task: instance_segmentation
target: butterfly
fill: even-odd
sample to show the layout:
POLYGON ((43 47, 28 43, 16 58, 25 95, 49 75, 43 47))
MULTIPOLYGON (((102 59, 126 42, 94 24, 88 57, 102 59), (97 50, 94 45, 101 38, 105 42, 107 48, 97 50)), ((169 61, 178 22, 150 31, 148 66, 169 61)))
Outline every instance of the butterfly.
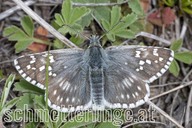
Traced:
POLYGON ((57 50, 53 50, 46 52, 31 54, 20 57, 14 60, 14 65, 21 76, 30 83, 40 88, 45 90, 46 71, 47 57, 48 59, 49 66, 47 67, 49 79, 48 88, 48 105, 52 108, 62 112, 70 112, 82 110, 101 110, 119 108, 134 108, 143 104, 149 99, 150 93, 149 84, 164 74, 173 60, 174 54, 172 50, 166 48, 147 46, 113 46, 103 49, 100 44, 98 36, 91 36, 89 47, 85 50, 78 48, 73 48, 57 50))

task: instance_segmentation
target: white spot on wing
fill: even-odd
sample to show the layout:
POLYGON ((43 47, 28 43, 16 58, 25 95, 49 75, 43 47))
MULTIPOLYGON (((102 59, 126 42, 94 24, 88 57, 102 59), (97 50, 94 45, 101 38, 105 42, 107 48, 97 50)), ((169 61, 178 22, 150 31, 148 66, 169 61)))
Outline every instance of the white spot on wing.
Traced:
POLYGON ((124 108, 128 108, 128 105, 127 104, 123 104, 122 107, 124 108))
POLYGON ((159 78, 161 75, 161 73, 159 72, 156 74, 159 78))
POLYGON ((132 104, 129 104, 129 108, 135 108, 135 104, 134 103, 130 103, 132 104))
POLYGON ((54 90, 53 95, 56 95, 57 91, 58 90, 54 90))
POLYGON ((135 57, 140 58, 140 55, 141 51, 136 51, 136 53, 135 57))
POLYGON ((156 76, 152 76, 149 80, 151 82, 152 82, 156 79, 158 78, 156 76))
POLYGON ((159 60, 160 62, 164 60, 163 59, 162 57, 159 57, 159 60))
POLYGON ((75 100, 74 96, 72 99, 72 102, 76 101, 75 100))
POLYGON ((26 66, 28 70, 31 69, 31 65, 28 65, 26 66))
POLYGON ((24 73, 20 75, 23 77, 24 79, 27 75, 24 73))
POLYGON ((21 74, 23 73, 23 70, 21 70, 17 71, 21 74))
POLYGON ((147 59, 146 58, 146 63, 150 65, 151 65, 151 61, 147 59))
POLYGON ((169 61, 173 61, 173 57, 171 57, 170 56, 169 61))
POLYGON ((140 65, 144 65, 146 63, 142 60, 140 60, 139 63, 140 65))
POLYGON ((126 77, 123 81, 124 84, 126 84, 124 85, 128 87, 129 85, 131 88, 132 85, 126 77))
POLYGON ((30 82, 34 85, 37 83, 35 82, 37 81, 33 80, 30 82))
POLYGON ((124 95, 122 94, 121 93, 121 98, 124 99, 124 95))
POLYGON ((18 71, 21 67, 17 65, 18 66, 15 66, 18 71))
POLYGON ((51 71, 52 69, 52 67, 50 66, 48 66, 48 70, 51 71))
POLYGON ((166 71, 163 67, 160 72, 162 73, 162 74, 166 72, 166 71))
POLYGON ((41 66, 39 69, 39 71, 43 71, 45 68, 45 66, 41 66))
POLYGON ((52 55, 50 57, 49 55, 50 63, 56 62, 55 61, 52 55))
POLYGON ((140 92, 141 91, 141 87, 139 86, 137 86, 137 88, 140 92))
POLYGON ((29 82, 32 80, 30 79, 32 78, 28 77, 25 79, 29 82))

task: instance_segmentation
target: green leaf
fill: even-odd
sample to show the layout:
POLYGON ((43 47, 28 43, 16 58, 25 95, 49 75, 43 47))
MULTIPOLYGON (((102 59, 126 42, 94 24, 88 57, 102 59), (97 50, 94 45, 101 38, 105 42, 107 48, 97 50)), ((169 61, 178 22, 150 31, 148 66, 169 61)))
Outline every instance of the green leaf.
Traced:
POLYGON ((28 16, 24 16, 21 20, 21 24, 25 32, 31 37, 33 37, 34 31, 34 25, 32 19, 28 16))
POLYGON ((192 14, 192 8, 190 7, 183 7, 182 10, 189 14, 192 14))
POLYGON ((16 43, 15 47, 16 51, 16 53, 18 53, 26 49, 29 45, 33 43, 33 39, 31 38, 27 38, 24 40, 20 40, 16 43))
POLYGON ((176 78, 179 74, 180 70, 180 68, 178 64, 175 60, 173 60, 169 68, 169 70, 176 78))
POLYGON ((140 31, 144 31, 144 25, 140 22, 138 20, 136 21, 132 24, 131 24, 129 28, 131 28, 129 29, 135 33, 139 33, 140 31))
MULTIPOLYGON (((63 15, 57 14, 55 16, 55 20, 56 18, 55 22, 61 27, 57 30, 63 34, 65 34, 69 32, 69 33, 73 35, 76 34, 77 34, 83 30, 83 27, 85 27, 88 24, 83 23, 82 20, 86 20, 82 18, 86 16, 90 13, 90 9, 89 9, 85 7, 72 7, 72 4, 70 0, 66 0, 63 2, 61 14, 63 15), (82 25, 86 25, 84 26, 82 25)), ((87 23, 90 23, 90 20, 86 19, 87 23)), ((87 18, 89 18, 88 16, 87 18)))
POLYGON ((115 32, 116 36, 124 38, 130 38, 128 39, 135 38, 135 33, 130 30, 121 30, 123 31, 115 32))
POLYGON ((25 127, 26 128, 36 128, 37 127, 35 123, 34 122, 30 122, 26 124, 25 127))
POLYGON ((170 49, 172 49, 174 51, 178 51, 181 47, 183 44, 183 43, 182 39, 181 39, 174 41, 171 45, 170 49))
POLYGON ((64 19, 65 24, 66 23, 69 23, 71 13, 72 9, 72 5, 70 0, 65 0, 62 5, 62 9, 61 13, 64 19))
POLYGON ((188 64, 192 64, 192 52, 186 51, 187 52, 183 52, 175 53, 175 54, 174 58, 184 63, 188 64))
POLYGON ((137 15, 133 13, 129 14, 127 16, 123 17, 121 21, 125 24, 124 27, 128 27, 129 26, 138 20, 137 15))
POLYGON ((123 17, 121 21, 119 21, 119 24, 113 27, 112 30, 114 33, 121 31, 123 31, 137 20, 137 16, 136 15, 132 13, 133 14, 128 14, 127 16, 123 17))
POLYGON ((93 14, 99 23, 101 23, 102 19, 103 20, 109 21, 110 19, 110 15, 111 17, 110 11, 111 11, 109 7, 95 7, 97 8, 93 8, 92 11, 93 14))
POLYGON ((128 3, 130 8, 131 8, 133 12, 134 12, 138 15, 143 15, 144 14, 140 4, 139 0, 130 0, 128 3))
POLYGON ((0 111, 4 106, 6 101, 9 94, 10 89, 12 84, 13 84, 15 77, 16 76, 12 74, 7 78, 2 94, 1 98, 0 111))
POLYGON ((173 7, 174 3, 175 5, 175 0, 163 0, 163 2, 167 5, 171 7, 173 7))
POLYGON ((53 43, 54 50, 55 49, 60 49, 64 48, 65 45, 63 45, 65 44, 58 39, 55 39, 53 43))
POLYGON ((107 36, 109 40, 114 41, 115 41, 115 35, 111 33, 109 33, 105 35, 107 36))
POLYGON ((91 15, 89 14, 88 14, 83 17, 82 18, 79 22, 78 20, 78 24, 81 24, 82 27, 86 27, 84 26, 88 27, 93 19, 91 15))
POLYGON ((59 26, 63 26, 64 25, 64 21, 61 15, 57 13, 55 15, 55 21, 59 26))
POLYGON ((24 96, 20 96, 20 100, 19 103, 18 101, 16 105, 17 109, 21 110, 30 109, 28 108, 33 108, 33 103, 34 105, 33 99, 35 98, 35 94, 32 94, 26 93, 24 94, 22 95, 24 96))
POLYGON ((15 97, 17 98, 14 98, 6 103, 5 107, 6 109, 10 109, 20 101, 20 97, 15 97))
POLYGON ((90 14, 90 10, 88 8, 84 7, 79 7, 77 8, 78 7, 74 8, 71 14, 71 16, 69 22, 69 23, 73 24, 82 19, 82 17, 86 16, 89 12, 90 14))
POLYGON ((21 99, 17 97, 7 102, 4 106, 0 111, 0 118, 2 118, 4 114, 8 112, 8 110, 9 110, 21 99))
POLYGON ((9 40, 13 41, 17 41, 22 39, 22 40, 26 38, 28 38, 28 36, 19 28, 15 26, 12 26, 5 28, 3 32, 3 36, 6 37, 7 36, 9 40))
POLYGON ((33 94, 42 95, 44 94, 44 90, 41 89, 31 84, 25 80, 21 79, 23 80, 19 80, 21 81, 15 83, 15 86, 13 90, 16 91, 22 92, 25 93, 29 93, 33 94))
POLYGON ((49 112, 46 108, 44 100, 44 96, 38 96, 36 95, 34 99, 35 104, 36 102, 35 109, 37 111, 35 111, 38 117, 40 118, 41 122, 44 122, 46 126, 50 128, 54 128, 53 123, 51 119, 51 115, 50 117, 49 112))
POLYGON ((121 16, 121 8, 117 6, 113 6, 115 7, 112 7, 111 14, 111 26, 115 26, 119 21, 121 16))
POLYGON ((79 45, 83 43, 84 41, 81 37, 77 36, 72 36, 70 39, 70 41, 74 42, 76 45, 79 45))
POLYGON ((101 22, 103 26, 103 27, 105 30, 109 30, 110 28, 110 23, 108 21, 104 20, 101 21, 103 22, 101 22))

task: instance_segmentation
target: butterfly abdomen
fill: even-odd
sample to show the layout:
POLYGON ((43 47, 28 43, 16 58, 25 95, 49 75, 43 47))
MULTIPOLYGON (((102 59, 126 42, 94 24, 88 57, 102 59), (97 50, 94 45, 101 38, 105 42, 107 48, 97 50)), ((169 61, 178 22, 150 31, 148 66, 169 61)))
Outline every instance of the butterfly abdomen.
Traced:
POLYGON ((90 68, 89 73, 89 79, 91 87, 91 94, 92 100, 92 104, 96 106, 101 106, 103 105, 104 89, 103 70, 102 68, 100 69, 95 70, 90 68))

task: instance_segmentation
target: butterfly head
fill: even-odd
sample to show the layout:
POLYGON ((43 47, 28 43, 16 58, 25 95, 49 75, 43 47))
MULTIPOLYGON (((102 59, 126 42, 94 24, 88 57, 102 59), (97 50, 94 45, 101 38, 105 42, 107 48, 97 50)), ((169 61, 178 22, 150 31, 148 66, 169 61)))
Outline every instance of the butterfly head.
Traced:
POLYGON ((94 46, 98 47, 101 47, 100 43, 100 39, 99 36, 93 35, 92 35, 90 39, 90 43, 89 47, 96 47, 94 46))

